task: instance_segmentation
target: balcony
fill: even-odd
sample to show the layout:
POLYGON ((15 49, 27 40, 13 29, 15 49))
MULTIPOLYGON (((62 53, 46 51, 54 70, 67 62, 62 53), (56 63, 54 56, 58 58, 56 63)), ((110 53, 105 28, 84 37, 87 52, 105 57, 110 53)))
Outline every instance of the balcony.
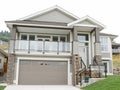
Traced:
POLYGON ((39 53, 44 54, 49 54, 47 53, 52 54, 71 54, 72 52, 71 48, 72 50, 72 43, 68 42, 59 42, 45 41, 34 41, 20 40, 10 40, 10 45, 11 49, 10 47, 10 53, 14 53, 12 52, 19 53, 30 53, 28 54, 34 53, 35 54, 36 53, 41 54, 39 53))
POLYGON ((115 54, 120 54, 120 49, 112 49, 112 52, 115 54))

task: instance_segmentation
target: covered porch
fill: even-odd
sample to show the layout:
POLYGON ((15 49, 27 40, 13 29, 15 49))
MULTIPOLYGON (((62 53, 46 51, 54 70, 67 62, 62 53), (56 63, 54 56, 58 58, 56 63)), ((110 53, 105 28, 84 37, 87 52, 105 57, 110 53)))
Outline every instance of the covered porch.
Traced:
POLYGON ((40 28, 36 27, 22 26, 15 26, 17 27, 13 27, 14 29, 13 33, 14 32, 16 33, 15 35, 13 34, 13 38, 17 38, 16 39, 10 40, 10 46, 13 48, 10 48, 10 52, 12 53, 16 52, 14 53, 25 53, 30 54, 34 53, 43 54, 66 54, 71 55, 72 53, 72 32, 70 28, 54 28, 38 27, 40 28))

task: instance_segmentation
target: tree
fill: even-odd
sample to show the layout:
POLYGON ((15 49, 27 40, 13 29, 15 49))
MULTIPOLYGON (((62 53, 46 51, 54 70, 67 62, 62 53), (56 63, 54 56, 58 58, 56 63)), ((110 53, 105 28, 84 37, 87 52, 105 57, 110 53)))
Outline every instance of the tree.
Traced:
POLYGON ((8 42, 10 39, 10 33, 7 31, 1 31, 0 34, 0 40, 8 42))

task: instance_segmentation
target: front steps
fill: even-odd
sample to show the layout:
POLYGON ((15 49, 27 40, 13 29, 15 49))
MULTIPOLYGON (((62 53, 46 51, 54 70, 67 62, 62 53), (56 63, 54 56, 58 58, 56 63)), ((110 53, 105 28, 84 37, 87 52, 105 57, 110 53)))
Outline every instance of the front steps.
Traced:
POLYGON ((106 79, 104 78, 89 78, 89 82, 87 83, 84 82, 84 80, 82 80, 82 85, 80 85, 80 83, 77 85, 75 86, 80 88, 85 87, 98 81, 106 79))

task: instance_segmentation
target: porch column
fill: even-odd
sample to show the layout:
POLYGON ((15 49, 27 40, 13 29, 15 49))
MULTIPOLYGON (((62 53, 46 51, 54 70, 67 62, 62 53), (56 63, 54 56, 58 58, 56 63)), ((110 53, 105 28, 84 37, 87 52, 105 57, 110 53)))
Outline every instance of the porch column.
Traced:
POLYGON ((9 48, 9 53, 14 53, 15 51, 15 45, 16 33, 17 29, 16 26, 11 27, 13 28, 9 28, 10 30, 10 35, 9 48))
POLYGON ((15 56, 14 52, 15 53, 14 51, 15 47, 16 31, 16 26, 14 26, 10 29, 9 27, 10 30, 11 38, 12 41, 9 42, 9 47, 8 60, 8 66, 7 73, 6 80, 8 84, 12 84, 13 83, 14 75, 14 70, 15 66, 14 68, 15 56))
POLYGON ((10 54, 9 52, 8 59, 8 64, 7 73, 6 80, 7 84, 13 84, 14 74, 14 67, 15 69, 14 65, 15 59, 15 55, 14 54, 10 54))
POLYGON ((97 28, 94 28, 95 33, 95 37, 94 50, 94 56, 95 54, 94 58, 95 62, 99 65, 103 64, 102 63, 101 56, 101 54, 100 42, 99 39, 100 41, 99 37, 100 39, 99 30, 97 28))
POLYGON ((16 33, 17 29, 15 25, 13 25, 12 29, 10 31, 11 39, 14 40, 16 36, 16 33))
POLYGON ((77 27, 74 27, 73 30, 73 54, 78 54, 78 42, 77 31, 77 27))
POLYGON ((78 55, 78 45, 77 32, 77 28, 75 26, 73 29, 73 47, 72 45, 73 50, 72 53, 73 51, 72 56, 72 83, 74 87, 77 83, 76 76, 76 65, 75 62, 76 62, 75 58, 76 60, 75 56, 78 55))

